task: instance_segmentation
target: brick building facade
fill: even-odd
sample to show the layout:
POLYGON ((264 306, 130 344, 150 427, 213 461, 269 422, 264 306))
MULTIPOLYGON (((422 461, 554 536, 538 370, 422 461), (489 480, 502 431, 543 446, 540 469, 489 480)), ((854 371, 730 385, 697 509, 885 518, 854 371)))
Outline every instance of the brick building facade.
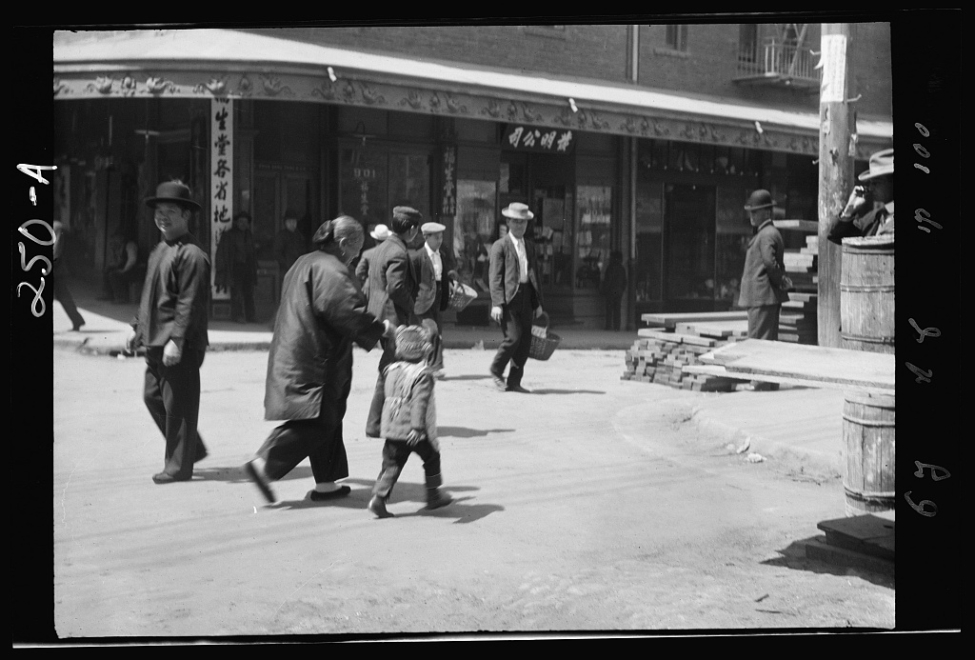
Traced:
MULTIPOLYGON (((366 27, 63 33, 55 33, 56 152, 64 171, 62 217, 84 240, 92 267, 101 267, 114 226, 134 226, 146 247, 156 240, 139 201, 159 180, 175 175, 191 184, 204 207, 195 229, 213 253, 233 211, 251 212, 262 255, 260 306, 270 315, 283 272, 278 274, 268 249, 287 208, 299 212, 308 237, 323 219, 347 212, 367 226, 387 220, 392 205, 408 202, 448 227, 447 237, 463 277, 483 295, 455 322, 486 323, 485 250, 501 231, 500 209, 513 200, 529 203, 537 214, 533 234, 541 249, 548 307, 555 323, 603 324, 599 281, 611 250, 622 251, 632 281, 624 315, 632 328, 642 312, 727 309, 732 303, 749 230, 742 206, 750 188, 770 188, 788 218, 816 220, 819 72, 815 67, 820 25, 630 25, 366 27)), ((891 87, 889 29, 886 24, 855 25, 853 42, 859 124, 856 160, 890 144, 891 87)), ((214 316, 226 314, 226 302, 216 295, 214 316)))

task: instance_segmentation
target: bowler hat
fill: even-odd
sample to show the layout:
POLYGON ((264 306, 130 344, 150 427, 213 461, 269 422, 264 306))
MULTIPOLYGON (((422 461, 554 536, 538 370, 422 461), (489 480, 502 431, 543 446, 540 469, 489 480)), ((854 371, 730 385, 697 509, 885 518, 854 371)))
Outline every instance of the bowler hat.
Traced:
POLYGON ((437 233, 444 232, 446 228, 443 224, 435 222, 424 223, 421 227, 421 232, 425 235, 437 233))
POLYGON ((748 203, 743 207, 747 211, 753 211, 761 209, 774 207, 776 204, 768 190, 760 189, 755 191, 749 196, 748 203))
POLYGON ((506 208, 502 210, 502 215, 511 218, 529 220, 533 218, 533 214, 527 205, 519 202, 514 202, 509 204, 506 208))
POLYGON ((372 238, 378 241, 382 241, 389 237, 390 231, 387 225, 383 224, 377 224, 373 230, 369 232, 372 238))
POLYGON ((869 169, 865 172, 861 173, 858 178, 860 182, 887 175, 892 175, 894 171, 893 153, 894 149, 885 149, 877 152, 871 155, 869 162, 869 169))
POLYGON ((170 202, 199 211, 201 207, 197 202, 192 199, 189 187, 178 181, 168 181, 158 185, 156 191, 156 195, 145 200, 146 206, 153 207, 160 202, 170 202))

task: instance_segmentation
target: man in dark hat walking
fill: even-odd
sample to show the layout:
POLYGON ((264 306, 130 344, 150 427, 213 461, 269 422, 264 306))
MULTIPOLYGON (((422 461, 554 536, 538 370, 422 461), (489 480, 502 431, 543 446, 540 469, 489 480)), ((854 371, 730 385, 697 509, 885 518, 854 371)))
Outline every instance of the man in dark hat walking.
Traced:
POLYGON ((841 215, 831 222, 827 235, 829 241, 842 245, 842 239, 848 237, 866 237, 878 235, 894 235, 893 169, 893 149, 887 149, 875 153, 871 156, 868 170, 858 176, 863 185, 854 188, 841 215))
MULTIPOLYGON (((369 313, 379 320, 386 320, 394 327, 417 324, 418 320, 414 310, 418 286, 416 274, 407 247, 415 238, 423 215, 416 209, 405 206, 398 206, 393 209, 390 225, 391 235, 376 247, 369 257, 369 270, 366 283, 369 313)), ((385 368, 395 360, 395 339, 382 339, 383 354, 379 362, 377 383, 366 424, 366 436, 380 438, 382 410, 385 398, 385 368)))
MULTIPOLYGON (((793 286, 784 269, 784 242, 780 233, 773 223, 772 216, 775 203, 767 190, 756 190, 751 195, 745 208, 755 233, 748 245, 741 283, 739 306, 746 309, 748 314, 748 338, 777 341, 781 304, 789 300, 788 290, 793 286)), ((777 389, 777 385, 769 383, 755 383, 753 389, 777 389)))
POLYGON ((154 211, 154 220, 163 237, 150 255, 138 313, 126 343, 128 350, 145 347, 147 365, 144 384, 144 401, 153 419, 165 438, 164 469, 152 477, 157 485, 192 479, 194 463, 206 457, 207 451, 197 431, 200 396, 200 370, 208 343, 208 321, 210 270, 209 258, 189 229, 191 214, 201 208, 191 197, 190 189, 178 180, 159 184, 155 196, 145 201, 154 211))

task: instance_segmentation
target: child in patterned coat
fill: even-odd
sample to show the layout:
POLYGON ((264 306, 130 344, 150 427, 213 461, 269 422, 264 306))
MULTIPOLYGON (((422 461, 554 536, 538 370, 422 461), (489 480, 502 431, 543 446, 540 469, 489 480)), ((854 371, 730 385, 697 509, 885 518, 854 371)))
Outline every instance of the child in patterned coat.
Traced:
POLYGON ((373 496, 367 508, 379 518, 392 517, 386 508, 386 503, 411 453, 417 453, 423 461, 427 494, 427 509, 435 509, 448 505, 454 500, 439 489, 442 484, 434 392, 435 377, 426 360, 432 349, 432 336, 428 321, 424 321, 424 326, 401 326, 396 333, 396 361, 387 366, 385 380, 385 399, 381 421, 381 433, 384 440, 382 470, 373 490, 373 496))

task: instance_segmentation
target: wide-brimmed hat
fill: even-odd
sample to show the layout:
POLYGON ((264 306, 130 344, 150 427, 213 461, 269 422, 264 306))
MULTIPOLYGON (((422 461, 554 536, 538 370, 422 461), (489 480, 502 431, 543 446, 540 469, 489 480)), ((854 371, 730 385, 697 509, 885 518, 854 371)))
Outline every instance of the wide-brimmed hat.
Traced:
POLYGON ((424 223, 421 227, 421 232, 426 235, 437 233, 444 232, 446 228, 443 224, 435 222, 424 223))
POLYGON ((871 155, 869 162, 869 169, 865 172, 861 173, 858 178, 860 181, 864 181, 887 175, 892 175, 894 171, 893 149, 885 149, 877 152, 871 155))
POLYGON ((156 195, 145 200, 146 205, 153 208, 157 202, 171 202, 186 206, 198 211, 201 209, 201 205, 192 199, 189 187, 182 183, 177 181, 168 181, 158 185, 156 191, 156 195))
POLYGON ((753 211, 761 209, 776 207, 776 204, 769 191, 762 189, 754 191, 749 197, 748 201, 744 208, 747 211, 753 211))
POLYGON ((373 230, 369 232, 372 238, 378 241, 382 241, 389 237, 390 233, 391 233, 387 225, 383 224, 377 224, 373 230))
POLYGON ((502 215, 509 218, 529 220, 534 217, 528 206, 522 203, 514 202, 509 204, 506 208, 502 210, 502 215))

